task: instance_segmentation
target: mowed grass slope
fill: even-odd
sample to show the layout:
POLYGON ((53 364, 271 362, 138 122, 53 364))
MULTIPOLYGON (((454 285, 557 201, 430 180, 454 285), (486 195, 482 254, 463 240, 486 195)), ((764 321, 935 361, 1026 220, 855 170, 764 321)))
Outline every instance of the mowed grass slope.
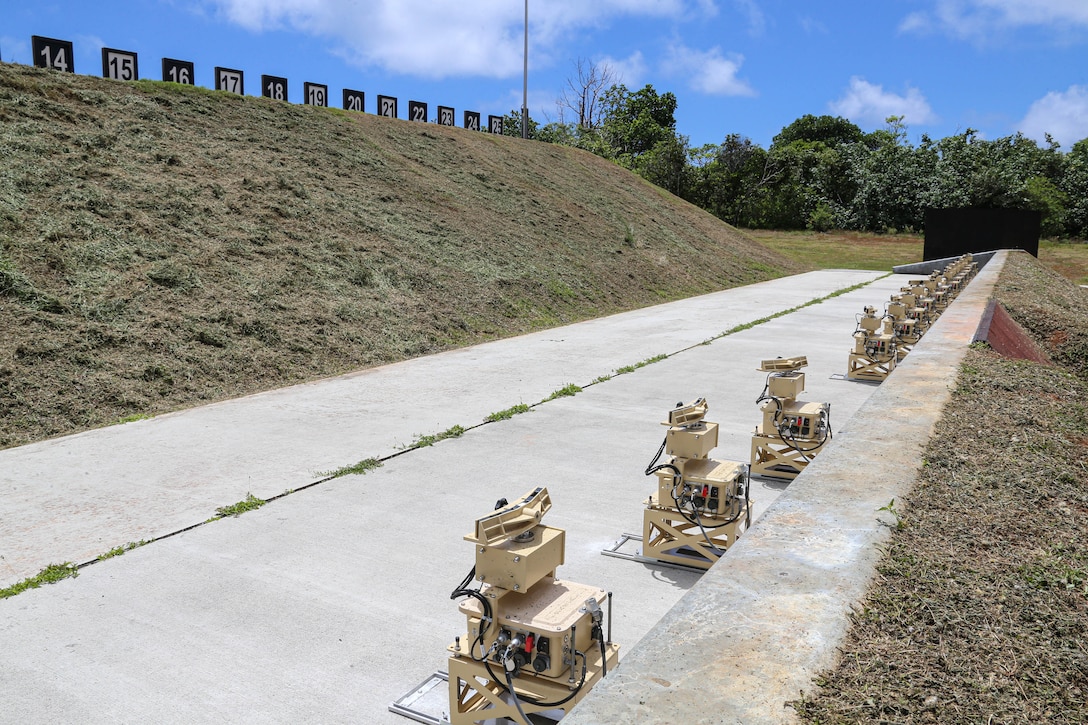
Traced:
POLYGON ((0 63, 0 448, 674 299, 794 273, 802 267, 748 239, 730 227, 607 161, 577 150, 479 133, 153 82, 121 83, 0 63))

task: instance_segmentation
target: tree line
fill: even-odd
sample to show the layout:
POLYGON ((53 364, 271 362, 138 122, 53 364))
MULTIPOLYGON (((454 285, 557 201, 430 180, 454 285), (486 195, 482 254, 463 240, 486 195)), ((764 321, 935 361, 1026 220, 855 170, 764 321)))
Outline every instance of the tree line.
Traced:
MULTIPOLYGON (((976 207, 1033 209, 1041 212, 1043 237, 1088 239, 1088 139, 1078 140, 1067 153, 1048 135, 1043 146, 1019 133, 991 140, 981 138, 974 128, 936 141, 923 133, 918 144, 910 143, 903 117, 888 117, 885 128, 867 134, 846 118, 827 115, 805 115, 784 127, 766 150, 741 134, 727 134, 721 143, 691 147, 687 137, 676 133, 676 96, 670 92, 658 93, 650 84, 635 92, 614 81, 608 69, 580 63, 559 103, 559 120, 544 124, 528 119, 530 139, 573 146, 610 159, 731 224, 745 228, 922 232, 926 208, 976 207)), ((521 112, 513 111, 504 118, 504 134, 521 137, 521 112)))

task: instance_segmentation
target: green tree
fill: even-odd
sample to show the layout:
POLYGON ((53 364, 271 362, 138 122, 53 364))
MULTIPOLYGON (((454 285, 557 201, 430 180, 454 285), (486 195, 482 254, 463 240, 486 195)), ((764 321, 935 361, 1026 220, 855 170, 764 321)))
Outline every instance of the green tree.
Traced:
POLYGON ((806 114, 785 127, 772 141, 772 147, 783 147, 799 141, 823 144, 828 147, 834 147, 844 144, 862 142, 864 135, 860 128, 848 120, 841 117, 825 115, 817 116, 806 114))
MULTIPOLYGON (((503 135, 522 138, 522 114, 519 109, 515 109, 503 116, 503 135)), ((537 139, 538 135, 539 124, 530 115, 528 119, 528 139, 537 139)))
POLYGON ((663 139, 637 158, 635 170, 645 179, 678 196, 686 196, 690 175, 688 164, 687 138, 673 134, 663 139))
POLYGON ((903 116, 892 116, 887 119, 887 127, 868 135, 863 143, 848 145, 845 149, 852 182, 856 184, 857 192, 850 205, 845 227, 881 232, 922 229, 924 222, 924 213, 934 156, 931 150, 925 147, 917 149, 908 144, 903 116))
POLYGON ((721 145, 709 144, 688 150, 688 161, 689 179, 685 199, 733 225, 745 225, 746 217, 740 211, 746 192, 755 186, 749 180, 754 176, 749 169, 749 162, 756 153, 765 155, 762 149, 748 138, 735 134, 729 134, 721 145))
POLYGON ((1088 238, 1088 138, 1076 142, 1066 157, 1066 167, 1059 186, 1069 201, 1066 209, 1064 230, 1066 234, 1083 240, 1088 238))
POLYGON ((615 158, 630 168, 634 168, 637 157, 675 136, 677 98, 670 92, 660 94, 649 84, 633 93, 620 83, 609 88, 602 96, 603 119, 601 123, 602 136, 615 158))
POLYGON ((1065 220, 1068 197, 1056 184, 1046 177, 1036 176, 1027 180, 1024 185, 1024 194, 1028 208, 1041 212, 1041 234, 1045 237, 1055 237, 1062 236, 1065 232, 1065 220))

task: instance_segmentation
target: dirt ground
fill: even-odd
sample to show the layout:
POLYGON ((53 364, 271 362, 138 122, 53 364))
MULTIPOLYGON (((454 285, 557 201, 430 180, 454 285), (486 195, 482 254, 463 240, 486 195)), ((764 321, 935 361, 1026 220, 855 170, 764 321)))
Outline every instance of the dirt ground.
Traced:
POLYGON ((1059 364, 1051 366, 1005 359, 981 343, 969 351, 951 400, 927 450, 922 474, 908 499, 890 504, 898 519, 874 585, 852 615, 852 625, 836 670, 822 674, 794 707, 806 723, 1088 723, 1088 460, 1088 365, 1069 350, 1083 344, 1088 325, 1088 291, 1080 290, 1023 253, 1011 255, 995 295, 1059 364))

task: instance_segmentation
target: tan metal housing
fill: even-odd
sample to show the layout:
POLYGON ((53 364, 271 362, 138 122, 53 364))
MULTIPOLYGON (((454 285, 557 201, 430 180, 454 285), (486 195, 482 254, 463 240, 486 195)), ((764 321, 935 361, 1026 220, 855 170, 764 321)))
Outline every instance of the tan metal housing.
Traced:
POLYGON ((707 569, 734 543, 748 524, 747 466, 741 462, 716 460, 708 457, 718 440, 718 424, 702 419, 709 408, 704 398, 700 398, 689 405, 680 404, 670 412, 664 425, 669 426, 662 450, 671 457, 659 466, 656 458, 646 470, 658 477, 658 487, 645 502, 642 556, 649 559, 707 569))
POLYGON ((539 487, 476 521, 473 531, 463 537, 475 547, 475 579, 481 583, 477 591, 458 590, 453 596, 468 596, 458 607, 466 617, 468 631, 449 646, 448 672, 451 725, 461 725, 505 719, 524 725, 532 725, 523 715, 556 710, 565 712, 583 698, 608 669, 617 665, 619 646, 604 639, 602 608, 611 597, 601 588, 556 579, 556 571, 565 558, 565 531, 540 523, 552 505, 547 488, 539 487))
POLYGON ((765 390, 757 402, 761 402, 762 422, 756 427, 752 440, 750 474, 789 479, 795 478, 831 437, 830 403, 813 403, 795 400, 804 391, 804 378, 799 369, 807 365, 806 357, 762 361, 760 370, 769 371, 765 390))

